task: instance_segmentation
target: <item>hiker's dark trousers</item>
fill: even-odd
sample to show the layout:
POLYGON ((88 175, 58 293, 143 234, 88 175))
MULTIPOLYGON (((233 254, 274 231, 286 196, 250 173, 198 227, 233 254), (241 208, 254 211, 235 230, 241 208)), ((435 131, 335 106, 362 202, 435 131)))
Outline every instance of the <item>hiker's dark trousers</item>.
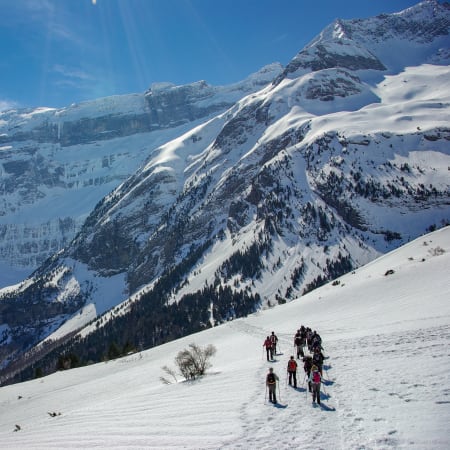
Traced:
POLYGON ((276 383, 272 383, 274 384, 268 384, 269 396, 269 400, 270 402, 275 403, 277 402, 276 397, 276 383))
POLYGON ((320 404, 320 383, 312 383, 312 392, 313 402, 317 401, 318 404, 320 404))
POLYGON ((292 381, 295 388, 297 387, 297 382, 296 371, 288 371, 289 377, 289 385, 292 385, 292 381))

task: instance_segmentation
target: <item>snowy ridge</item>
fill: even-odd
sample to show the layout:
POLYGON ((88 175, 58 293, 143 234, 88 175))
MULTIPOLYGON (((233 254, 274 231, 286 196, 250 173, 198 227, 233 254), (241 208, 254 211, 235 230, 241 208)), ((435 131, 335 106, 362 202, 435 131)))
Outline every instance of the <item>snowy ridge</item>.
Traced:
POLYGON ((427 449, 444 450, 449 447, 448 424, 450 420, 450 362, 447 349, 450 336, 450 280, 448 276, 450 261, 450 228, 448 227, 416 240, 327 285, 291 302, 146 351, 115 360, 69 371, 62 371, 41 379, 0 388, 0 440, 7 449, 59 449, 63 441, 66 448, 166 448, 179 449, 294 448, 335 450, 340 449, 427 449), (303 383, 303 370, 298 372, 299 386, 297 391, 286 385, 286 365, 292 351, 293 335, 302 323, 321 333, 326 356, 321 408, 314 407, 303 383), (173 366, 173 358, 192 341, 202 346, 213 344, 218 352, 206 377, 193 382, 181 382, 165 386, 159 379, 164 365, 173 366), (265 401, 265 375, 270 365, 279 376, 279 404, 274 407, 265 401), (279 335, 281 352, 273 364, 267 363, 262 352, 263 339, 273 330, 279 335))

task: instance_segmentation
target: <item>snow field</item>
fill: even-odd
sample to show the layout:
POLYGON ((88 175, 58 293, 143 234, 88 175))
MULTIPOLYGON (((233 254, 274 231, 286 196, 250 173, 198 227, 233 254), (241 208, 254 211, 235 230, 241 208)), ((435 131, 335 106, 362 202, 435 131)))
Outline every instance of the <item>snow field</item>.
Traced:
POLYGON ((338 285, 329 284, 297 300, 125 358, 64 372, 28 382, 0 388, 0 447, 6 449, 234 449, 449 449, 448 424, 450 420, 450 303, 450 227, 417 240, 341 278, 338 285), (298 390, 286 385, 286 364, 293 351, 293 335, 302 324, 317 330, 322 336, 326 356, 321 407, 313 406, 303 383, 303 368, 298 369, 298 390), (212 344, 218 349, 209 374, 201 380, 164 385, 158 377, 166 375, 161 368, 165 365, 174 367, 173 358, 193 341, 201 346, 212 344), (280 378, 278 406, 265 402, 265 374, 271 365, 280 378), (268 363, 262 346, 264 339, 273 330, 278 336, 280 353, 274 363, 268 363))

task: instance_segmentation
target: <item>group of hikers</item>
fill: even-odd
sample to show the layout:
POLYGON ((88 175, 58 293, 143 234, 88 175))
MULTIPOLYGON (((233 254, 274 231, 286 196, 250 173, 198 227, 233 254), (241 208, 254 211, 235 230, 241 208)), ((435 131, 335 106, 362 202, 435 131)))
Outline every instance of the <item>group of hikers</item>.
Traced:
MULTIPOLYGON (((297 331, 294 336, 294 346, 296 353, 296 358, 302 360, 305 374, 304 381, 307 380, 308 386, 308 390, 312 395, 313 404, 317 403, 319 406, 321 402, 320 398, 324 357, 323 353, 322 340, 319 334, 308 327, 302 326, 297 331), (305 355, 305 348, 309 351, 310 355, 305 355)), ((276 388, 279 378, 275 373, 271 366, 266 377, 266 393, 269 392, 269 401, 275 404, 277 403, 276 392, 276 388)), ((273 331, 264 341, 263 346, 266 350, 267 357, 267 361, 273 361, 274 357, 277 353, 278 338, 273 331)), ((287 374, 289 385, 297 389, 297 373, 298 363, 292 354, 287 365, 287 374)))

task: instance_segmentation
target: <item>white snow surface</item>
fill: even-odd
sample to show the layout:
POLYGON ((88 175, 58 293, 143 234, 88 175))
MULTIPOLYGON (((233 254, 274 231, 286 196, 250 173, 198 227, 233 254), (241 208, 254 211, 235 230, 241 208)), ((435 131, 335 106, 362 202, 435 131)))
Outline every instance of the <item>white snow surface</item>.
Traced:
POLYGON ((104 363, 57 373, 41 379, 0 388, 0 448, 5 449, 168 449, 450 449, 450 346, 450 226, 418 239, 339 279, 339 283, 328 284, 294 301, 149 350, 104 363), (298 371, 299 386, 296 390, 286 385, 286 365, 293 348, 293 335, 302 323, 321 333, 326 357, 321 407, 313 405, 303 383, 303 368, 298 371), (207 376, 194 381, 163 384, 159 378, 165 374, 160 367, 167 365, 174 367, 173 357, 192 342, 204 346, 212 343, 218 350, 207 376), (265 376, 269 366, 279 375, 279 404, 271 405, 265 398, 265 376), (279 352, 274 363, 266 362, 262 345, 264 337, 274 330, 280 339, 279 352))

